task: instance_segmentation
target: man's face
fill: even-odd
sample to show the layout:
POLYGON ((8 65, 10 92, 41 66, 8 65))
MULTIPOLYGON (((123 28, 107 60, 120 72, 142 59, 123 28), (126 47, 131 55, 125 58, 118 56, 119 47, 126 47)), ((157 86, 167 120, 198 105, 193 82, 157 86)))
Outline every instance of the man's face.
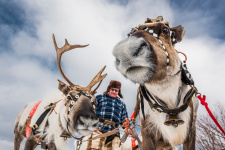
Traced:
POLYGON ((116 98, 119 92, 119 89, 117 88, 111 88, 109 91, 109 96, 113 98, 116 98))

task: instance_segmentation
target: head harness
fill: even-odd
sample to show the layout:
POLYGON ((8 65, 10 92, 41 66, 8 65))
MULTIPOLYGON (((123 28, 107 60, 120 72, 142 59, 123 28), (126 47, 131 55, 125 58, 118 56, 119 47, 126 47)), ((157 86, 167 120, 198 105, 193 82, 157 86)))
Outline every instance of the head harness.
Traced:
MULTIPOLYGON (((165 53, 167 58, 166 59, 167 65, 167 69, 168 69, 170 61, 169 59, 169 55, 166 49, 166 48, 163 43, 159 37, 159 35, 152 30, 153 29, 148 28, 149 22, 148 24, 139 25, 139 27, 132 28, 131 32, 127 35, 129 36, 133 34, 135 32, 139 30, 143 30, 145 31, 157 39, 161 45, 164 50, 165 53)), ((170 35, 172 44, 175 45, 173 44, 177 43, 177 41, 174 37, 175 34, 174 31, 170 31, 170 35)), ((162 23, 168 26, 169 28, 169 25, 167 21, 165 22, 158 22, 150 23, 151 24, 162 23)))
POLYGON ((67 130, 70 136, 74 138, 75 139, 80 140, 84 137, 79 138, 75 136, 73 136, 69 130, 69 126, 68 128, 69 125, 69 122, 71 122, 70 117, 70 115, 69 115, 72 108, 75 104, 81 95, 83 95, 89 98, 90 99, 94 109, 95 109, 95 105, 93 100, 92 97, 93 96, 91 96, 87 93, 83 92, 85 91, 81 91, 73 98, 72 99, 70 98, 72 97, 68 98, 72 100, 71 101, 67 112, 68 121, 67 122, 67 130))

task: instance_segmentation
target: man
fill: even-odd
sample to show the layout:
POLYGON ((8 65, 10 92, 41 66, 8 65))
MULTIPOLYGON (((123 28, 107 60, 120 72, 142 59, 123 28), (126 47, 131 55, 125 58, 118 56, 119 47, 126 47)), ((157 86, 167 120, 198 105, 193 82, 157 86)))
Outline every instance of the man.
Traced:
MULTIPOLYGON (((97 95, 96 98, 97 103, 96 104, 96 115, 99 119, 99 129, 102 133, 106 133, 112 130, 113 130, 124 123, 128 117, 126 106, 123 101, 122 99, 123 97, 121 91, 121 83, 118 81, 112 80, 108 86, 107 90, 102 94, 104 95, 97 95)), ((105 143, 105 145, 110 144, 111 141, 116 138, 119 138, 120 136, 119 131, 116 135, 112 135, 107 137, 105 143)))

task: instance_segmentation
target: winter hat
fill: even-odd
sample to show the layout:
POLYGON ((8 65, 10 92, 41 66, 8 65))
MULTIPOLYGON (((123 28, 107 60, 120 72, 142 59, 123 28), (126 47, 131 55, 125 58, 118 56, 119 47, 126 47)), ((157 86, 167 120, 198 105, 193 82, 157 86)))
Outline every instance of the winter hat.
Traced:
POLYGON ((107 92, 106 90, 103 94, 107 94, 111 88, 118 88, 119 89, 119 93, 117 94, 121 97, 119 98, 123 98, 122 94, 121 93, 121 83, 119 81, 111 80, 110 83, 107 88, 107 92))

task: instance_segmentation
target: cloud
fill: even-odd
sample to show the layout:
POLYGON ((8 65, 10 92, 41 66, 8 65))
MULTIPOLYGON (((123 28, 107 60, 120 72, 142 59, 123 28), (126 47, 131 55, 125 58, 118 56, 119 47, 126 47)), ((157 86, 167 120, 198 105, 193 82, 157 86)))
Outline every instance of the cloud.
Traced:
MULTIPOLYGON (((13 26, 0 26, 8 40, 2 41, 0 60, 0 67, 1 71, 0 78, 0 92, 1 96, 0 113, 0 118, 2 128, 0 130, 1 134, 0 139, 7 139, 7 141, 0 141, 0 145, 7 148, 12 146, 10 142, 13 138, 14 121, 16 116, 25 104, 41 98, 52 92, 57 90, 57 79, 64 80, 57 69, 56 60, 56 55, 52 40, 52 33, 54 33, 59 47, 64 46, 64 39, 67 38, 70 44, 90 44, 89 47, 76 49, 65 53, 62 57, 62 66, 63 70, 70 80, 76 84, 86 86, 104 65, 108 66, 104 72, 108 74, 98 91, 100 93, 104 92, 111 79, 122 81, 122 90, 128 110, 129 115, 131 115, 135 106, 136 90, 138 86, 123 77, 114 67, 114 59, 112 55, 112 50, 115 44, 124 38, 131 28, 139 24, 144 22, 147 17, 154 18, 161 15, 173 25, 182 24, 187 29, 187 35, 181 43, 177 44, 177 49, 186 53, 188 57, 187 65, 193 76, 200 92, 207 95, 207 100, 211 105, 216 101, 222 101, 224 80, 225 73, 223 69, 225 64, 224 41, 211 37, 210 32, 204 32, 210 26, 207 22, 207 17, 202 17, 198 14, 198 10, 188 13, 173 9, 168 1, 164 0, 159 1, 147 0, 128 1, 122 5, 110 1, 96 0, 88 0, 84 1, 72 0, 67 1, 51 0, 47 1, 43 0, 33 1, 23 0, 19 6, 23 8, 24 13, 22 13, 25 24, 14 33, 13 26), (10 118, 6 118, 3 114, 10 114, 10 118), (181 15, 176 15, 178 11, 181 15), (197 19, 201 23, 196 23, 197 19), (194 21, 191 16, 195 17, 194 21), (195 33, 199 33, 192 37, 195 33)), ((213 14, 210 18, 214 20, 213 14)))
POLYGON ((6 150, 13 149, 13 143, 5 140, 0 140, 0 141, 1 148, 8 149, 6 150))
POLYGON ((187 54, 188 59, 187 62, 188 67, 191 72, 193 77, 195 81, 195 84, 199 91, 201 93, 207 96, 207 102, 209 102, 209 107, 218 102, 219 101, 225 104, 222 99, 223 95, 223 85, 225 84, 225 80, 223 78, 225 74, 224 66, 225 62, 225 51, 224 46, 225 48, 225 42, 221 40, 215 39, 208 36, 200 36, 197 38, 191 38, 184 39, 184 41, 177 45, 177 49, 187 54))

